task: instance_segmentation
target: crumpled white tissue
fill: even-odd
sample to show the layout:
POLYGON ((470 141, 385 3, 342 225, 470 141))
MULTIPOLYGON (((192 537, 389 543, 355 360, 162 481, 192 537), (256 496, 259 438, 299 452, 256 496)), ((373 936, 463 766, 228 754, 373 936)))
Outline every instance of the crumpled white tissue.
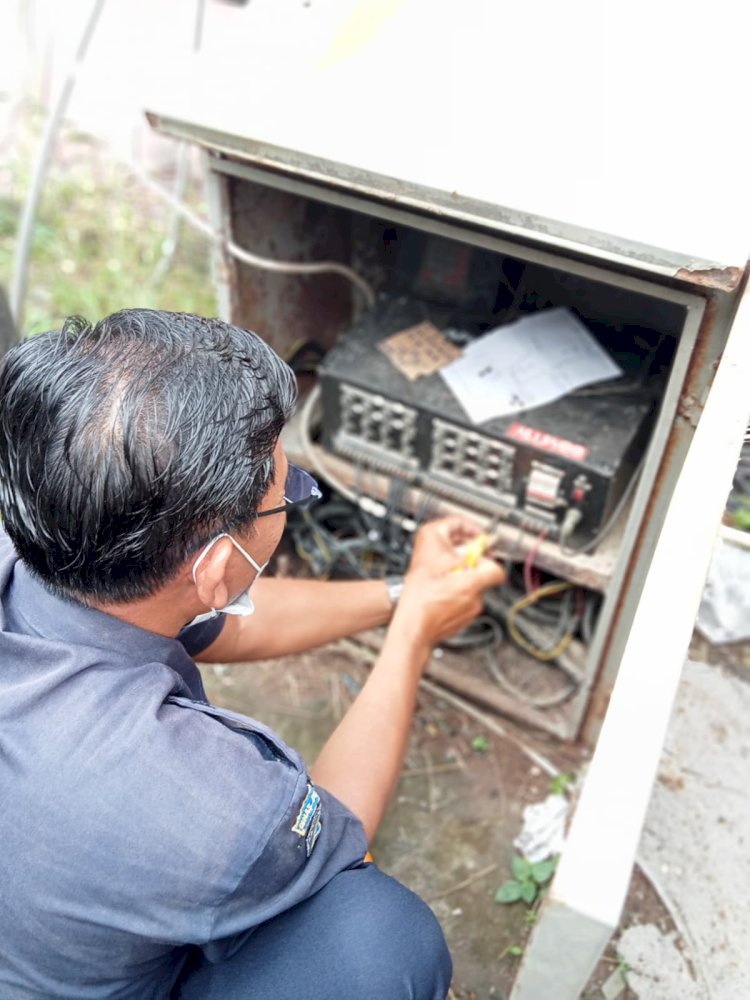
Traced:
POLYGON ((530 863, 541 861, 553 855, 561 853, 565 839, 565 825, 569 804, 566 798, 559 794, 550 794, 542 802, 526 806, 523 812, 523 825, 520 833, 512 843, 530 863))

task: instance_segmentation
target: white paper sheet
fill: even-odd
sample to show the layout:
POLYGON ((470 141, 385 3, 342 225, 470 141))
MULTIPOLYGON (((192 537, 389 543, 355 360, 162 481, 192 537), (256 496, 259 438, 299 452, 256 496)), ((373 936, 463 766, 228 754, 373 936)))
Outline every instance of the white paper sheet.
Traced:
POLYGON ((471 343, 465 350, 461 358, 445 366, 440 372, 474 423, 542 405, 559 398, 580 387, 622 376, 621 369, 576 316, 568 309, 556 308, 535 313, 506 326, 496 328, 471 343))

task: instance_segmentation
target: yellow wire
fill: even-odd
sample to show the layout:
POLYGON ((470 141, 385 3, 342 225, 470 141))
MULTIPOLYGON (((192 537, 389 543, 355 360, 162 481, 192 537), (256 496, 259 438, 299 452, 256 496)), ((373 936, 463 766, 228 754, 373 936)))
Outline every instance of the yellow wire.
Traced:
POLYGON ((301 337, 297 339, 285 353, 283 356, 284 361, 289 362, 301 348, 305 346, 308 342, 306 338, 301 337))
POLYGON ((515 618, 519 612, 545 598, 559 594, 573 587, 571 582, 558 582, 544 585, 520 599, 508 610, 506 618, 506 625, 511 636, 517 644, 536 659, 544 662, 556 659, 567 649, 574 637, 574 632, 569 632, 565 634, 554 648, 550 650, 542 650, 532 644, 518 629, 515 624, 515 618))

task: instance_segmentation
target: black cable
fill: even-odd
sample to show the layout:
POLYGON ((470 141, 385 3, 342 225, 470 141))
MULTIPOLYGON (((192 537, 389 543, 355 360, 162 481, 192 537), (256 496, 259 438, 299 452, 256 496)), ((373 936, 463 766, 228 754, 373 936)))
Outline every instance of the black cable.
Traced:
POLYGON ((491 644, 495 639, 496 633, 490 621, 490 616, 484 614, 458 633, 442 642, 441 646, 450 650, 461 650, 477 648, 491 644))
MULTIPOLYGON (((297 552, 320 577, 338 576, 372 578, 406 573, 411 555, 413 535, 401 528, 395 517, 404 496, 403 484, 395 481, 388 493, 385 517, 379 518, 335 494, 325 501, 290 517, 289 528, 297 552)), ((510 566, 507 584, 485 593, 486 614, 443 644, 446 649, 457 650, 487 648, 488 669, 496 681, 515 697, 539 708, 548 708, 563 702, 576 691, 581 681, 572 660, 564 653, 544 666, 562 670, 569 682, 567 690, 537 699, 520 690, 505 674, 493 651, 502 638, 504 621, 509 611, 525 594, 519 566, 510 566)), ((564 636, 579 629, 585 642, 584 628, 590 638, 597 601, 588 597, 582 615, 577 611, 575 591, 569 590, 558 598, 549 597, 516 613, 515 626, 541 652, 554 649, 564 636)), ((357 469, 358 495, 363 493, 367 471, 363 465, 357 469)))
POLYGON ((376 578, 388 575, 402 575, 406 570, 412 549, 410 533, 403 531, 393 531, 383 518, 379 519, 345 500, 335 497, 289 518, 289 531, 297 553, 310 565, 317 575, 328 576, 342 575, 364 578, 376 578))
POLYGON ((582 639, 586 645, 590 644, 593 634, 595 623, 599 608, 600 602, 599 596, 593 593, 586 594, 584 610, 581 622, 581 635, 582 639))
POLYGON ((571 547, 566 544, 564 539, 560 538, 560 550, 563 555, 570 555, 586 553, 596 548, 614 526, 636 486, 643 468, 646 456, 644 455, 634 470, 628 483, 617 503, 609 516, 598 532, 584 543, 578 546, 571 547))
POLYGON ((499 623, 489 616, 482 616, 477 623, 483 623, 491 629, 492 641, 487 650, 487 667, 491 675, 498 685, 518 701, 539 709, 547 709, 556 707, 569 699, 578 690, 579 684, 575 681, 568 677, 571 682, 567 688, 552 695, 536 697, 518 687, 507 675, 501 667, 501 659, 496 653, 503 643, 503 633, 499 623))

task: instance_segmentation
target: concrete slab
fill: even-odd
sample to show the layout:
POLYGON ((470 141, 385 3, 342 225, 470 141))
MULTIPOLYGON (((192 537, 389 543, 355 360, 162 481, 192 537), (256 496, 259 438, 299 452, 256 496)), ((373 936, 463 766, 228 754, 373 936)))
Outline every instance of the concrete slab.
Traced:
MULTIPOLYGON (((689 938, 684 943, 685 960, 691 964, 697 997, 724 1000, 750 996, 750 797, 747 778, 750 755, 750 686, 736 675, 717 666, 688 661, 685 668, 643 834, 640 852, 649 869, 655 871, 689 938)), ((694 996, 683 989, 684 973, 675 968, 672 939, 647 936, 625 932, 617 947, 636 971, 630 982, 637 995, 646 999, 694 996), (659 968, 676 970, 670 988, 656 994, 646 980, 659 968)))
POLYGON ((700 985, 695 982, 686 959, 678 947, 673 934, 665 934, 652 923, 631 927, 621 937, 618 948, 629 969, 626 975, 629 990, 641 1000, 664 1000, 678 997, 682 1000, 705 1000, 705 995, 700 985))

